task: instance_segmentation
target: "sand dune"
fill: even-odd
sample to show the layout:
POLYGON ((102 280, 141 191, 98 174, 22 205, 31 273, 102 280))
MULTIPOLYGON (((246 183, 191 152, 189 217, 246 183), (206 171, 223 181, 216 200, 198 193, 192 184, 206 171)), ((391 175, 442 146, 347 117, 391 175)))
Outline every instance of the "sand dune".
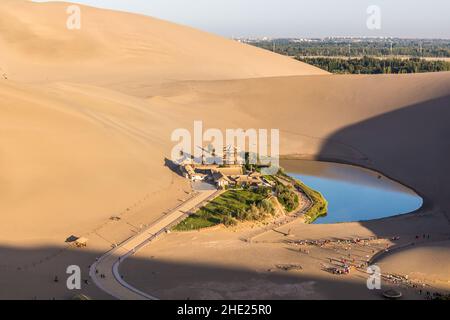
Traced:
POLYGON ((7 0, 0 2, 0 67, 6 71, 11 79, 39 82, 46 81, 79 81, 121 87, 130 87, 178 80, 225 79, 291 75, 326 74, 324 71, 292 59, 187 27, 148 17, 81 6, 81 30, 67 30, 66 25, 68 3, 33 3, 23 0, 7 0))
POLYGON ((170 135, 172 120, 165 109, 151 108, 152 104, 111 90, 116 89, 132 94, 150 85, 186 79, 224 79, 299 74, 325 74, 321 70, 293 60, 197 30, 153 18, 81 6, 82 30, 69 31, 66 27, 66 3, 35 3, 14 0, 0 2, 0 69, 5 78, 0 84, 2 100, 1 118, 2 128, 2 204, 10 232, 1 233, 4 241, 44 238, 49 235, 59 238, 67 231, 60 224, 77 226, 75 230, 82 230, 93 221, 99 221, 99 213, 110 214, 119 212, 147 193, 165 188, 170 180, 170 174, 164 173, 162 152, 168 150, 167 139, 170 135), (23 218, 24 211, 31 216, 38 216, 43 225, 35 229, 35 222, 23 218), (123 180, 131 181, 136 177, 140 177, 136 185, 131 186, 123 180), (105 203, 102 197, 113 198, 105 203))
MULTIPOLYGON (((190 89, 186 89, 186 83, 163 90, 151 99, 143 99, 88 85, 56 84, 49 86, 26 85, 5 81, 0 86, 0 93, 4 106, 1 110, 2 189, 1 201, 8 223, 10 232, 2 233, 2 241, 49 234, 60 237, 69 231, 59 227, 58 221, 67 226, 78 225, 77 220, 85 227, 92 223, 122 210, 147 193, 167 187, 171 180, 170 172, 164 166, 164 158, 169 156, 173 144, 170 140, 170 133, 177 128, 192 128, 194 120, 203 119, 205 127, 230 128, 281 128, 281 150, 284 155, 306 155, 338 158, 378 169, 416 189, 431 199, 438 194, 441 200, 445 195, 445 188, 437 188, 434 180, 429 178, 435 169, 420 167, 427 161, 443 164, 436 176, 448 169, 443 162, 445 151, 446 113, 436 115, 432 126, 426 127, 433 141, 429 153, 417 152, 414 157, 405 159, 401 154, 394 154, 391 160, 377 142, 386 142, 386 150, 390 148, 389 137, 379 135, 373 142, 377 148, 374 154, 370 144, 357 145, 352 141, 329 138, 337 131, 347 126, 393 111, 437 99, 442 106, 448 102, 449 73, 415 76, 367 77, 352 76, 311 78, 305 77, 281 78, 189 84, 190 89), (23 219, 23 215, 39 217, 44 226, 36 229, 33 221, 23 219), (413 169, 429 171, 427 175, 411 174, 406 165, 413 169)), ((422 133, 417 127, 417 136, 409 136, 405 149, 423 148, 422 133)), ((401 125, 407 126, 412 120, 406 116, 401 125)))
MULTIPOLYGON (((450 212, 448 188, 450 168, 446 160, 449 155, 450 73, 378 76, 333 76, 300 62, 192 29, 147 17, 86 7, 82 7, 82 31, 68 31, 65 27, 67 3, 36 4, 23 1, 2 0, 0 4, 0 67, 7 79, 0 78, 0 239, 1 246, 32 248, 45 245, 64 249, 64 239, 71 235, 89 235, 90 246, 102 253, 113 244, 131 235, 143 224, 151 222, 184 197, 189 188, 184 180, 174 175, 165 165, 164 158, 169 156, 172 146, 170 135, 175 128, 191 128, 194 120, 203 120, 206 127, 227 128, 281 128, 282 155, 329 158, 371 167, 407 184, 425 196, 428 205, 438 211, 450 212), (117 215, 124 217, 120 223, 112 224, 108 218, 117 215)), ((43 260, 39 249, 34 255, 7 249, 8 265, 13 274, 21 263, 32 264, 43 260)), ((29 290, 44 293, 48 285, 44 277, 29 290)), ((51 265, 64 267, 65 260, 51 259, 51 265)), ((71 260, 81 259, 80 264, 90 264, 70 251, 71 260)), ((4 286, 15 280, 6 276, 4 286)), ((47 273, 45 266, 40 271, 41 277, 47 273)))

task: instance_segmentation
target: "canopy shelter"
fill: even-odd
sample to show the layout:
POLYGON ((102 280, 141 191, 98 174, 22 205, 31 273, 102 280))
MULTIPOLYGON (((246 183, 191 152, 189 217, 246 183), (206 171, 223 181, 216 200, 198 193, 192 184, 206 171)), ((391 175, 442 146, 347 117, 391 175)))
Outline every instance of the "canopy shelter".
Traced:
POLYGON ((73 235, 66 239, 66 243, 68 243, 80 248, 88 246, 87 245, 88 239, 83 237, 77 237, 73 235))

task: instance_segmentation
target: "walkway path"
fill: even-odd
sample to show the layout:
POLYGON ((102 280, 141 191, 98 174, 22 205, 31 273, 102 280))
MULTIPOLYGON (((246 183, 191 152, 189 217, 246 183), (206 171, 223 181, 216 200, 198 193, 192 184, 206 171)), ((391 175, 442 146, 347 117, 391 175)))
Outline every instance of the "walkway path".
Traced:
POLYGON ((188 216, 188 214, 193 212, 207 201, 211 200, 222 192, 215 190, 206 190, 208 191, 199 192, 193 197, 184 202, 172 211, 165 215, 141 232, 130 238, 106 253, 93 264, 90 269, 90 276, 96 285, 101 289, 117 299, 124 300, 157 300, 157 298, 141 291, 133 287, 124 281, 119 272, 120 263, 147 245, 153 240, 172 226, 188 216))

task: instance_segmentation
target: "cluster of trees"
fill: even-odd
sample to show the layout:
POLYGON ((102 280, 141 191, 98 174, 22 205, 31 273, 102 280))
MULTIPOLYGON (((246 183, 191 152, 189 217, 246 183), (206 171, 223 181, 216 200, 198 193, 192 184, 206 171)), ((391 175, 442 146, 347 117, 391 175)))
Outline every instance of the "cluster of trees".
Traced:
POLYGON ((326 216, 328 211, 328 202, 320 192, 313 189, 308 186, 301 181, 293 178, 286 174, 282 168, 279 169, 278 175, 282 176, 286 179, 290 181, 295 187, 302 192, 312 201, 312 205, 309 209, 305 214, 306 222, 309 223, 313 223, 317 219, 322 216, 326 216))
POLYGON ((223 216, 220 222, 227 226, 234 226, 240 221, 260 221, 275 215, 276 211, 272 201, 269 198, 271 192, 271 188, 265 187, 260 187, 250 191, 245 189, 242 191, 234 191, 234 199, 239 203, 244 205, 238 206, 231 206, 221 209, 223 216), (250 200, 249 194, 255 194, 250 200))
POLYGON ((393 73, 410 73, 429 72, 450 71, 450 62, 442 61, 429 61, 417 58, 401 59, 390 58, 386 59, 372 58, 366 56, 362 58, 353 58, 349 59, 341 58, 313 57, 297 58, 300 60, 309 64, 311 64, 332 73, 368 74, 380 74, 384 73, 388 74, 393 73))
POLYGON ((354 40, 348 39, 318 39, 307 42, 308 41, 299 42, 293 39, 277 39, 273 40, 257 41, 250 43, 256 46, 269 50, 273 50, 278 53, 291 56, 374 56, 401 55, 415 57, 450 57, 450 40, 440 39, 361 39, 354 40))
POLYGON ((238 220, 231 215, 232 214, 226 214, 222 219, 221 223, 227 227, 229 227, 234 226, 238 224, 238 220))
POLYGON ((223 217, 221 222, 226 226, 232 226, 237 225, 238 221, 260 221, 265 219, 271 216, 274 216, 276 211, 272 202, 268 199, 263 199, 263 200, 251 204, 247 210, 241 209, 236 210, 235 214, 227 214, 223 217))
POLYGON ((237 220, 238 219, 242 221, 255 221, 262 220, 268 217, 269 216, 273 216, 275 213, 275 209, 272 202, 268 199, 264 199, 258 203, 253 203, 248 210, 238 212, 237 216, 237 220))
POLYGON ((280 183, 278 183, 275 188, 275 192, 277 196, 278 200, 288 212, 290 212, 297 208, 299 203, 299 199, 294 189, 291 185, 287 186, 284 185, 280 183))

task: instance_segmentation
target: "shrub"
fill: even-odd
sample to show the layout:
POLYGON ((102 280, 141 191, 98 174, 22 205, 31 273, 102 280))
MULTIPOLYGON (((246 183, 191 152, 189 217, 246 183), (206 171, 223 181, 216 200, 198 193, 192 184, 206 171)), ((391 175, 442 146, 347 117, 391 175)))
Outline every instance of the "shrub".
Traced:
POLYGON ((274 215, 275 213, 275 209, 272 202, 271 201, 267 199, 264 199, 260 202, 259 206, 260 210, 267 214, 274 215))
POLYGON ((237 225, 238 221, 230 215, 225 215, 222 219, 222 223, 227 227, 233 226, 237 225))
POLYGON ((275 191, 277 195, 277 197, 279 201, 288 212, 290 212, 297 208, 299 203, 298 195, 296 194, 294 189, 291 186, 287 187, 280 183, 278 183, 275 188, 275 191))

